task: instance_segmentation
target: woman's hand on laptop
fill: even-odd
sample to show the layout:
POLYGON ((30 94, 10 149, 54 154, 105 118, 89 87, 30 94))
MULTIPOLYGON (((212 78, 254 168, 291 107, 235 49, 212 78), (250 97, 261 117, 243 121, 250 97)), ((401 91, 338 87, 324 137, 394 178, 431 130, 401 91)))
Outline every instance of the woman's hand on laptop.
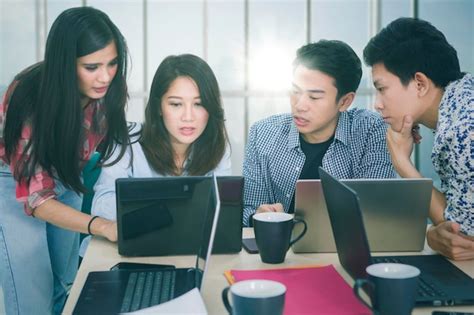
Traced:
POLYGON ((474 259, 474 238, 461 233, 459 224, 451 221, 446 221, 432 226, 428 229, 427 236, 427 240, 430 247, 448 258, 455 260, 467 260, 474 259))
POLYGON ((117 242, 118 238, 117 223, 114 221, 109 221, 104 231, 104 237, 106 237, 109 241, 113 242, 117 242))
POLYGON ((117 224, 115 221, 111 221, 100 217, 91 224, 91 231, 93 235, 96 235, 101 236, 107 239, 112 242, 117 242, 118 236, 117 228, 117 224))
POLYGON ((258 207, 256 211, 256 213, 271 212, 284 212, 283 205, 280 203, 276 203, 274 204, 263 204, 258 207))

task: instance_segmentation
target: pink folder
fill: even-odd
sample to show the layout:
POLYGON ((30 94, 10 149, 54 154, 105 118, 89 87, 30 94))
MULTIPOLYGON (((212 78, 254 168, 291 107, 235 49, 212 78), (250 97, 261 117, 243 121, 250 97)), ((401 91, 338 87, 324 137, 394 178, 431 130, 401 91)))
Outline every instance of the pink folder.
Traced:
POLYGON ((371 314, 370 310, 359 302, 353 293, 351 288, 339 274, 331 264, 327 266, 319 267, 290 268, 259 270, 231 270, 226 273, 226 278, 231 282, 252 279, 263 279, 274 280, 283 283, 287 288, 284 311, 284 315, 297 314, 358 315, 367 315, 371 314), (229 277, 229 273, 233 277, 229 277))

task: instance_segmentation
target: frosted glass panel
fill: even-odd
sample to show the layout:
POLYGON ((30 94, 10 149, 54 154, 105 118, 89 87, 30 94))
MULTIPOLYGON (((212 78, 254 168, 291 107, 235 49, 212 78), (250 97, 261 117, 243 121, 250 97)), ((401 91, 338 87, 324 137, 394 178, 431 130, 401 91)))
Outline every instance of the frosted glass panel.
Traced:
POLYGON ((249 89, 270 90, 280 91, 289 89, 292 70, 291 64, 294 59, 296 50, 306 42, 306 30, 305 26, 306 12, 306 5, 305 1, 298 0, 286 1, 273 1, 264 0, 249 2, 249 89))
POLYGON ((37 51, 37 46, 36 27, 35 23, 36 19, 36 11, 35 0, 24 0, 20 1, 6 0, 0 0, 0 85, 5 86, 9 84, 15 75, 25 68, 39 60, 36 55, 37 51))
POLYGON ((49 31, 54 21, 60 13, 69 8, 76 7, 78 7, 82 5, 82 1, 80 0, 63 0, 59 1, 55 0, 57 1, 48 1, 47 4, 47 29, 49 33, 49 31))
POLYGON ((208 5, 208 61, 216 75, 221 89, 234 90, 240 90, 244 88, 244 5, 243 1, 210 1, 208 5))
POLYGON ((248 112, 249 114, 249 127, 257 121, 275 114, 286 113, 291 112, 291 107, 289 97, 274 96, 276 97, 250 97, 249 100, 248 112))
POLYGON ((148 15, 147 19, 148 25, 148 35, 147 39, 148 49, 148 65, 146 70, 148 73, 148 89, 151 84, 155 72, 160 62, 168 55, 175 54, 191 53, 202 57, 203 49, 203 13, 204 8, 202 0, 165 1, 159 0, 152 0, 148 2, 148 15))
POLYGON ((143 98, 130 98, 128 104, 128 106, 126 112, 126 117, 127 121, 142 122, 144 121, 144 114, 145 104, 143 98))
POLYGON ((245 114, 244 109, 244 98, 224 98, 223 102, 226 120, 226 126, 231 145, 232 153, 231 159, 232 161, 232 175, 242 175, 242 166, 244 154, 244 149, 247 130, 245 130, 244 125, 245 114))
POLYGON ((313 0, 311 8, 312 13, 311 24, 311 38, 314 42, 320 39, 336 39, 341 40, 347 43, 360 55, 363 48, 368 41, 369 23, 369 2, 366 0, 349 0, 341 1, 313 0))
POLYGON ((421 18, 430 21, 436 27, 443 32, 449 42, 457 51, 461 67, 461 70, 474 73, 474 1, 470 0, 444 0, 428 1, 420 1, 419 13, 421 18))
POLYGON ((381 17, 381 26, 384 27, 392 21, 400 17, 407 17, 412 16, 411 7, 411 2, 413 1, 407 0, 384 0, 386 1, 381 1, 380 5, 381 17))
MULTIPOLYGON (((362 52, 369 39, 369 0, 340 0, 336 1, 320 0, 313 0, 311 7, 312 14, 311 23, 311 37, 312 41, 317 41, 321 39, 340 40, 345 42, 352 47, 363 63, 362 56, 362 52)), ((361 82, 360 87, 364 87, 371 86, 370 75, 370 71, 367 67, 363 66, 363 76, 361 82)))

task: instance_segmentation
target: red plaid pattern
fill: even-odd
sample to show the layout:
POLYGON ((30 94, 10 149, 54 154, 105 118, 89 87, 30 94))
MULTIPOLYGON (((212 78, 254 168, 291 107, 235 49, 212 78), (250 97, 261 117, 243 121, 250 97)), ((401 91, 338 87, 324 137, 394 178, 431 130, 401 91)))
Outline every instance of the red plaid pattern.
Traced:
MULTIPOLYGON (((29 184, 24 179, 16 183, 16 198, 19 202, 23 202, 25 211, 28 215, 32 214, 33 210, 47 200, 56 197, 54 179, 41 166, 37 166, 35 173, 31 178, 29 184)), ((85 138, 82 152, 81 153, 81 160, 77 162, 83 167, 104 137, 106 130, 106 120, 104 108, 100 101, 93 101, 84 108, 84 114, 83 133, 85 138)), ((3 98, 0 104, 0 164, 7 164, 7 160, 5 154, 5 144, 3 134, 5 124, 9 98, 16 86, 18 82, 13 82, 8 89, 3 98)), ((11 158, 11 162, 8 166, 13 173, 17 162, 24 158, 23 152, 31 137, 31 126, 27 121, 23 127, 21 136, 15 154, 11 158)), ((29 156, 30 152, 25 155, 29 156)))

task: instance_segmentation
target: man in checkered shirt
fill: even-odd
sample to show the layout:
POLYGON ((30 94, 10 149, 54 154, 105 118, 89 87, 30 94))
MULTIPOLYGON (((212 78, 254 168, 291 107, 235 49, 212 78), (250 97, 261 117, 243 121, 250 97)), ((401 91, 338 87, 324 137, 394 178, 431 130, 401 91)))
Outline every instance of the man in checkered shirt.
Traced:
POLYGON ((243 226, 252 225, 251 218, 255 213, 282 211, 292 213, 294 209, 294 194, 297 179, 319 179, 318 167, 321 166, 331 174, 339 179, 352 178, 390 178, 396 176, 385 141, 386 126, 378 114, 369 110, 359 109, 348 110, 354 99, 362 75, 361 62, 353 50, 344 42, 333 40, 322 40, 316 43, 308 44, 298 49, 294 63, 292 87, 290 99, 291 113, 271 116, 256 123, 250 128, 243 169, 245 180, 243 226))

